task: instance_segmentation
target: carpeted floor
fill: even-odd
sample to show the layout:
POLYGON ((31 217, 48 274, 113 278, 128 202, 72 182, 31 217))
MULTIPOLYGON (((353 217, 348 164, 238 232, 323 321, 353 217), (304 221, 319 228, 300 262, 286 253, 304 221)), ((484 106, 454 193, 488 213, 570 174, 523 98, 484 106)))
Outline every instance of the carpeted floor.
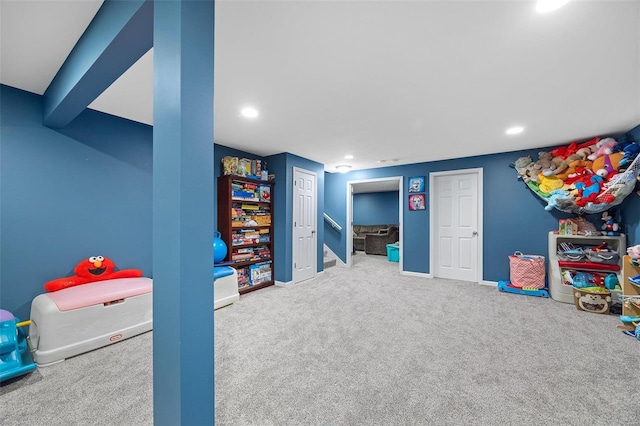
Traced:
MULTIPOLYGON (((368 256, 360 253, 354 257, 354 268, 331 268, 314 280, 286 287, 272 287, 242 296, 239 303, 215 311, 215 387, 216 425, 228 425, 636 425, 640 424, 640 404, 636 393, 640 377, 640 342, 617 331, 618 318, 576 311, 574 306, 547 299, 500 293, 494 288, 463 282, 405 276, 383 256, 368 256)), ((148 425, 152 423, 151 332, 40 370, 0 389, 0 425, 148 425)))

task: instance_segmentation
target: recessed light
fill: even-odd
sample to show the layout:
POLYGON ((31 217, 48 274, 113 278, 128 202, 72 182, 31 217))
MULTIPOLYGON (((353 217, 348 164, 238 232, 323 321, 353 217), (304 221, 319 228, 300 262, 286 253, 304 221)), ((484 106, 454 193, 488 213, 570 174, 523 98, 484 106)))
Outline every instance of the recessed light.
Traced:
POLYGON ((353 167, 350 165, 342 164, 344 165, 340 165, 336 166, 336 170, 337 170, 342 173, 344 173, 348 171, 353 167))
POLYGON ((349 154, 347 155, 346 156, 345 154, 344 159, 348 159, 349 160, 354 158, 354 156, 349 154))
POLYGON ((520 126, 515 126, 508 129, 507 129, 505 133, 509 135, 515 135, 523 132, 524 128, 520 126))
POLYGON ((536 6, 536 11, 540 13, 546 13, 557 9, 568 3, 569 0, 538 0, 536 6))
POLYGON ((255 108, 250 107, 246 107, 241 110, 241 115, 247 118, 254 118, 258 117, 259 113, 258 112, 255 108))

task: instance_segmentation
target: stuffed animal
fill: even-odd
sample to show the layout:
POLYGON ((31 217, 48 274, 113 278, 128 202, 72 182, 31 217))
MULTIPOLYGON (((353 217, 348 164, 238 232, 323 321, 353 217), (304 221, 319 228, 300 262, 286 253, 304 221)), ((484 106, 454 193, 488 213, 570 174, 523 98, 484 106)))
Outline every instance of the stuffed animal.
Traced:
POLYGON ((515 168, 518 174, 518 179, 523 179, 527 176, 528 168, 533 162, 530 156, 525 156, 518 158, 515 162, 510 165, 511 167, 515 168))
POLYGON ((551 192, 549 198, 547 198, 547 206, 545 206, 545 210, 550 211, 556 208, 560 210, 570 209, 571 207, 575 205, 575 199, 572 194, 568 191, 563 189, 557 189, 552 191, 551 192))
POLYGON ((553 165, 552 161, 554 157, 551 153, 543 151, 542 151, 538 153, 539 157, 538 159, 535 163, 536 168, 538 168, 541 173, 543 173, 547 170, 551 169, 552 165, 553 165))
POLYGON ((142 270, 132 269, 115 271, 115 265, 113 261, 108 258, 101 256, 92 256, 78 263, 74 269, 75 276, 56 279, 48 282, 43 286, 45 290, 51 292, 83 284, 110 279, 142 277, 142 270))
POLYGON ((634 161, 636 157, 640 154, 640 145, 633 143, 628 143, 622 151, 624 155, 619 164, 620 167, 625 167, 634 161))
POLYGON ((613 150, 617 143, 613 138, 606 138, 597 142, 596 147, 596 151, 589 155, 588 159, 593 161, 601 156, 605 155, 609 155, 613 153, 613 150))
POLYGON ((568 175, 564 180, 564 184, 570 186, 576 182, 583 181, 588 181, 588 177, 594 174, 590 168, 581 166, 575 168, 574 172, 568 175))
POLYGON ((603 235, 614 236, 620 236, 619 228, 620 230, 619 224, 615 222, 613 217, 605 210, 601 218, 604 222, 601 228, 603 232, 602 233, 603 235))
POLYGON ((640 259, 640 245, 635 245, 637 246, 628 247, 627 250, 627 254, 633 259, 640 259))
POLYGON ((586 160, 586 156, 585 159, 577 159, 570 162, 567 169, 563 172, 556 175, 559 178, 565 181, 573 174, 577 173, 578 169, 585 169, 591 170, 593 162, 586 160))
MULTIPOLYGON (((550 176, 555 175, 557 176, 565 172, 569 166, 569 162, 567 159, 563 159, 561 156, 553 157, 551 167, 543 171, 544 176, 550 176)), ((571 156, 567 158, 572 158, 571 156)))
POLYGON ((557 148, 550 151, 553 157, 561 157, 565 159, 572 155, 581 151, 585 153, 584 149, 587 149, 587 156, 592 152, 591 147, 597 144, 600 139, 597 137, 593 139, 580 144, 574 141, 570 145, 557 148))
POLYGON ((595 175, 590 175, 587 180, 577 181, 574 185, 577 190, 580 197, 576 202, 577 206, 584 207, 588 202, 597 203, 597 197, 601 190, 604 180, 601 176, 595 175))
POLYGON ((611 178, 614 174, 618 173, 618 169, 620 168, 620 162, 625 155, 621 152, 610 154, 606 154, 595 159, 592 164, 591 168, 595 173, 605 177, 611 178))
POLYGON ((538 177, 538 186, 540 190, 546 193, 551 194, 552 191, 562 188, 565 183, 560 179, 555 176, 546 176, 541 172, 538 177))

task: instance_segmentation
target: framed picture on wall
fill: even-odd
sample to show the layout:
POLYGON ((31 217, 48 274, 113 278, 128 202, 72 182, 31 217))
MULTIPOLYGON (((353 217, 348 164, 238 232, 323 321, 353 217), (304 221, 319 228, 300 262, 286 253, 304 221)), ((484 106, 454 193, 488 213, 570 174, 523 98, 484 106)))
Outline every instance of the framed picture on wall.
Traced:
POLYGON ((408 192, 411 193, 417 193, 424 192, 425 179, 424 175, 419 177, 410 177, 409 179, 409 183, 408 192))
POLYGON ((409 209, 410 211, 421 210, 425 210, 426 208, 425 194, 411 194, 408 199, 409 203, 409 209))

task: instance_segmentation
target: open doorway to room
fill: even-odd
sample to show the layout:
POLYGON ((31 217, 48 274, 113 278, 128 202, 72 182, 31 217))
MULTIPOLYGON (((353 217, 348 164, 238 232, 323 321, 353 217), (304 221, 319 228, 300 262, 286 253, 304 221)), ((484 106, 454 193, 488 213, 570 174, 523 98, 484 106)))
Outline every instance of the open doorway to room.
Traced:
POLYGON ((395 241, 387 241, 382 238, 371 239, 369 252, 387 256, 386 244, 398 242, 399 271, 403 272, 403 237, 403 213, 402 209, 403 191, 403 180, 402 176, 352 181, 347 181, 347 227, 346 231, 347 239, 347 248, 346 265, 350 267, 353 265, 353 254, 359 252, 365 253, 364 248, 364 237, 360 237, 358 242, 354 240, 354 226, 367 225, 377 225, 382 229, 389 229, 392 235, 388 237, 395 241), (393 225, 397 226, 397 233, 393 230, 393 225), (367 223, 355 223, 359 220, 367 223))

